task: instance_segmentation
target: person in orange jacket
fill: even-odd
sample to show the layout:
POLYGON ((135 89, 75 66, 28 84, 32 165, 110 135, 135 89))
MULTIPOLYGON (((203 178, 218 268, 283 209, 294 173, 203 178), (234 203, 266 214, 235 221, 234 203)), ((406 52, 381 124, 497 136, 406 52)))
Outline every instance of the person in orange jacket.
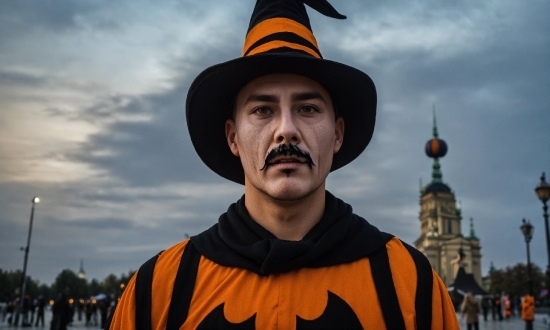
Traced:
POLYGON ((523 299, 522 304, 522 315, 521 313, 522 318, 525 322, 525 329, 528 330, 533 330, 534 312, 534 297, 528 294, 526 294, 523 299))

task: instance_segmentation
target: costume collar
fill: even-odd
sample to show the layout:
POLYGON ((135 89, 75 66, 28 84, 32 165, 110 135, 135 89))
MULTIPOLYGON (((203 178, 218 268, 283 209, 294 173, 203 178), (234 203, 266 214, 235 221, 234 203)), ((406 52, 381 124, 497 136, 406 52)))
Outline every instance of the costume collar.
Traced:
POLYGON ((228 211, 220 216, 218 223, 206 231, 196 236, 190 237, 192 242, 203 256, 223 266, 243 268, 261 275, 266 275, 286 272, 305 267, 322 267, 351 262, 367 256, 383 246, 393 237, 389 234, 383 233, 364 219, 352 213, 352 207, 334 196, 327 191, 325 198, 325 210, 321 219, 305 236, 301 241, 288 241, 279 239, 252 219, 245 208, 244 197, 229 207, 228 211))

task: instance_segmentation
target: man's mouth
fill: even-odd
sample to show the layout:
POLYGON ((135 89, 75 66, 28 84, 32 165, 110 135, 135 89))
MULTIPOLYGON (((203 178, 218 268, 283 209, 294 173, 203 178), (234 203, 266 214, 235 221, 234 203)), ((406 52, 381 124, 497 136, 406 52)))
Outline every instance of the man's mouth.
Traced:
POLYGON ((292 163, 307 164, 308 162, 307 160, 303 158, 293 157, 277 157, 272 160, 268 162, 268 165, 272 165, 288 163, 292 163))

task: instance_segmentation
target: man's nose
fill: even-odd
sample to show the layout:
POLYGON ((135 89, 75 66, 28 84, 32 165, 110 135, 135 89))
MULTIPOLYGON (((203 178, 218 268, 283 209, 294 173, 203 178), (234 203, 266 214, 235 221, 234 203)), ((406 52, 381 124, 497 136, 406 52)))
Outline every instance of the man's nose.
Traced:
POLYGON ((289 143, 298 144, 301 142, 301 136, 297 125, 295 116, 290 109, 285 109, 280 112, 278 120, 278 124, 274 135, 274 139, 277 144, 291 144, 289 143))

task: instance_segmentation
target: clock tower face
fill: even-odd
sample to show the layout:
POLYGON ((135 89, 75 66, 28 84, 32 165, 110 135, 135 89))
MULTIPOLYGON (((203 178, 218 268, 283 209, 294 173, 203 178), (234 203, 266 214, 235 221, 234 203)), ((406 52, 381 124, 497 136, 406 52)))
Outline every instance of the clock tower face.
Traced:
POLYGON ((441 213, 446 214, 451 214, 452 210, 447 204, 448 203, 445 203, 441 205, 440 210, 441 208, 441 213))

